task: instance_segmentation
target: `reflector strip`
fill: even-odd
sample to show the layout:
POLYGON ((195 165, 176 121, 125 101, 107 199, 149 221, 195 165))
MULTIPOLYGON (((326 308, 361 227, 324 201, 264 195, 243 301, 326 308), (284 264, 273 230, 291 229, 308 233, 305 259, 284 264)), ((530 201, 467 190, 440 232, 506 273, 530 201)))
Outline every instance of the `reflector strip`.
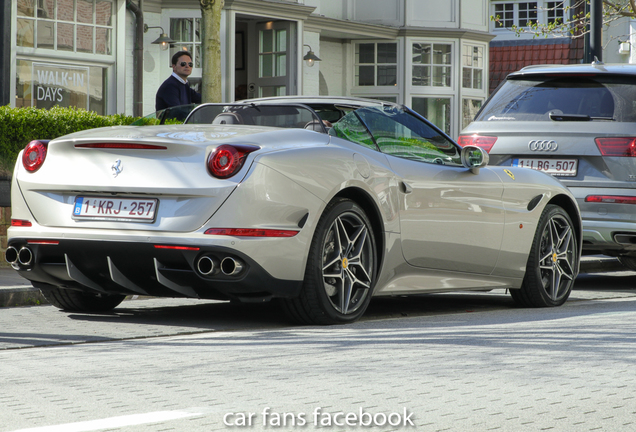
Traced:
POLYGON ((210 235, 222 235, 226 236, 249 237, 292 237, 298 234, 299 231, 293 230, 284 230, 262 229, 252 229, 230 228, 211 228, 205 231, 205 234, 210 235))
POLYGON ((166 146, 145 144, 119 143, 92 143, 90 144, 76 144, 75 147, 78 148, 88 148, 111 149, 129 149, 152 150, 165 150, 168 148, 166 146))
POLYGON ((36 245, 59 245, 59 241, 53 240, 27 240, 27 244, 36 245))
POLYGON ((167 245, 155 245, 153 246, 157 249, 163 249, 180 250, 197 251, 201 249, 198 247, 179 246, 167 245))
POLYGON ((31 221, 25 220, 11 219, 11 226, 14 227, 31 227, 32 225, 31 221))
POLYGON ((599 196, 595 195, 590 195, 585 198, 585 202, 606 203, 629 204, 636 204, 636 197, 622 196, 600 195, 599 196))

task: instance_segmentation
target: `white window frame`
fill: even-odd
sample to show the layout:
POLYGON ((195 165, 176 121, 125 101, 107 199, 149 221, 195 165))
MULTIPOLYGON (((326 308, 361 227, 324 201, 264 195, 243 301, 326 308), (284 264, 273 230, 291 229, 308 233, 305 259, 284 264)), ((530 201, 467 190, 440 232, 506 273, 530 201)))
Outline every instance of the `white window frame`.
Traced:
POLYGON ((487 75, 486 70, 487 70, 485 61, 487 57, 486 53, 487 48, 484 44, 472 43, 467 42, 462 44, 461 51, 461 60, 460 64, 461 70, 459 73, 460 77, 461 86, 464 91, 469 90, 483 91, 486 85, 486 81, 487 75), (472 54, 475 48, 481 50, 481 67, 474 65, 475 58, 471 53, 471 64, 466 66, 465 62, 466 59, 465 50, 469 48, 472 54), (464 86, 464 69, 469 69, 471 76, 471 86, 464 86), (476 70, 481 70, 481 87, 474 87, 475 73, 476 70))
MULTIPOLYGON (((201 9, 166 9, 162 11, 161 26, 170 38, 170 19, 179 19, 183 18, 190 19, 201 19, 201 9)), ((172 48, 165 51, 161 51, 159 55, 162 59, 167 57, 167 61, 162 61, 160 71, 161 77, 168 77, 172 71, 171 65, 170 65, 173 52, 172 48)), ((190 77, 200 79, 202 76, 202 67, 197 68, 196 63, 192 70, 190 77)), ((151 41, 152 40, 156 39, 153 33, 151 41)), ((159 30, 154 28, 155 32, 159 32, 159 30)))
POLYGON ((413 107, 413 98, 442 98, 450 100, 450 136, 453 137, 457 135, 459 131, 457 103, 461 86, 460 42, 458 39, 436 38, 406 38, 405 45, 405 78, 406 84, 405 99, 404 103, 410 107, 413 107), (451 45, 451 85, 447 87, 413 85, 413 59, 412 48, 414 43, 429 44, 433 45, 440 44, 451 45))
MULTIPOLYGON (((548 3, 554 2, 554 0, 551 1, 545 0, 523 1, 519 0, 505 0, 501 1, 492 1, 490 5, 490 16, 496 17, 496 5, 505 4, 513 4, 513 24, 516 26, 520 26, 519 7, 521 3, 528 3, 537 2, 537 22, 540 24, 548 24, 548 9, 547 11, 548 3)), ((511 33, 511 28, 500 26, 496 21, 491 21, 490 27, 490 31, 494 33, 494 34, 511 33)), ((563 9, 564 9, 570 6, 570 0, 563 0, 563 9)), ((564 12, 563 17, 564 20, 568 20, 567 13, 564 12)))
MULTIPOLYGON (((403 51, 404 43, 403 38, 395 40, 384 40, 380 39, 368 40, 355 40, 351 42, 351 60, 352 70, 350 75, 352 80, 351 95, 361 97, 372 97, 375 95, 383 97, 394 97, 400 104, 402 91, 405 85, 403 81, 404 73, 404 56, 403 51), (356 69, 359 64, 356 54, 356 44, 364 44, 367 43, 373 43, 377 45, 379 43, 396 43, 396 84, 393 86, 361 86, 357 85, 356 76, 356 69)), ((377 80, 377 73, 375 72, 375 80, 377 80)), ((377 62, 373 64, 377 66, 377 62)), ((366 62, 364 65, 368 65, 366 62)))

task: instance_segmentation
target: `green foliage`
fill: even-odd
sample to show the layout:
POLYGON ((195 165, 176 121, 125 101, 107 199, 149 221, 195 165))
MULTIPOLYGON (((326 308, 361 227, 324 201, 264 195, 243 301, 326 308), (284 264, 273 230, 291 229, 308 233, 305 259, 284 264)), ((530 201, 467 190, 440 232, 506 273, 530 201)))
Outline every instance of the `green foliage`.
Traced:
POLYGON ((31 141, 37 139, 52 139, 78 131, 101 127, 123 125, 128 125, 137 119, 136 118, 119 114, 107 116, 101 116, 94 112, 72 107, 68 108, 54 107, 50 109, 22 108, 13 108, 3 105, 0 109, 0 177, 10 175, 19 152, 31 141))

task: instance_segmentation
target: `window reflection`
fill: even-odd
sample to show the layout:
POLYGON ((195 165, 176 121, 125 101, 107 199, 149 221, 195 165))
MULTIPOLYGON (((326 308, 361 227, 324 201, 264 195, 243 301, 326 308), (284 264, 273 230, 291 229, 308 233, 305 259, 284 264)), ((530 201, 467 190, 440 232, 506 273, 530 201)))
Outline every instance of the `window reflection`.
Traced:
POLYGON ((112 55, 112 27, 114 8, 114 0, 36 0, 17 0, 17 10, 18 16, 16 30, 17 46, 31 48, 112 55))
POLYGON ((16 60, 16 107, 23 107, 50 108, 54 106, 68 107, 72 106, 90 110, 100 114, 105 114, 106 110, 104 95, 106 88, 107 68, 96 67, 73 66, 44 62, 35 62, 24 60, 16 60))

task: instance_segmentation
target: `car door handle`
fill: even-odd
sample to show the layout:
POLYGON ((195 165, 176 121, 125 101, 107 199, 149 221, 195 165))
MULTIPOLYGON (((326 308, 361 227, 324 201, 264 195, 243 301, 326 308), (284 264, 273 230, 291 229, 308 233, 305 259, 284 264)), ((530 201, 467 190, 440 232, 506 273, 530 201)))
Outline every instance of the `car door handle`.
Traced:
POLYGON ((400 189, 402 193, 408 194, 412 192, 412 188, 406 183, 403 181, 401 181, 400 184, 400 189))

